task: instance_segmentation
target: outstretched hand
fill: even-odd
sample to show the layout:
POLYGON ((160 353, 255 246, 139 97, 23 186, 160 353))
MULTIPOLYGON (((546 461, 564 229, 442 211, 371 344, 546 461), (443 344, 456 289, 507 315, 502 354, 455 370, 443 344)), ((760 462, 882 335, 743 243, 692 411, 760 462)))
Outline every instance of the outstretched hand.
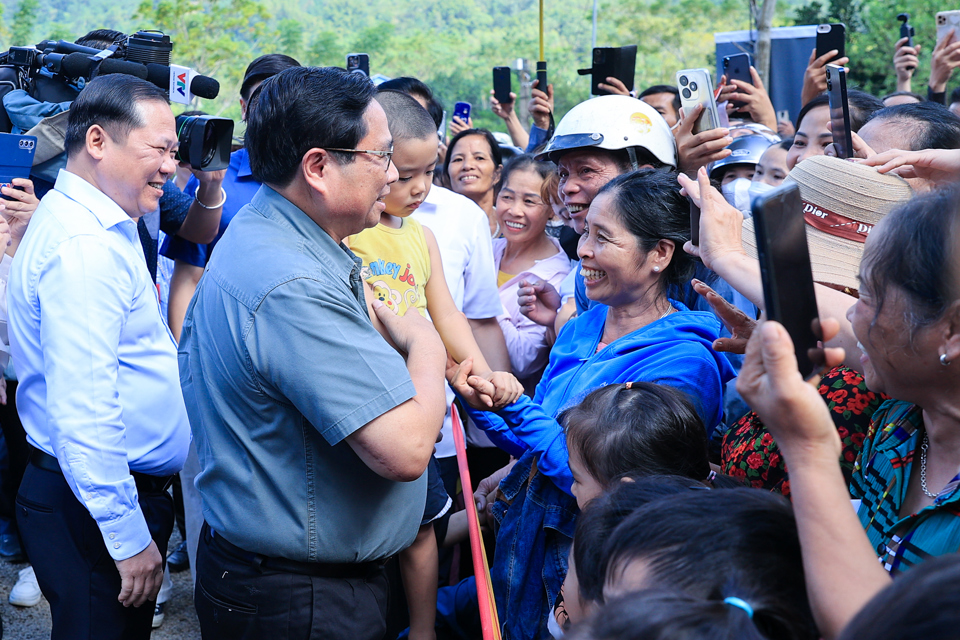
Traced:
POLYGON ((714 290, 700 280, 695 279, 691 281, 694 289, 699 295, 706 299, 717 316, 732 335, 728 338, 722 337, 715 340, 712 345, 715 351, 739 354, 745 353, 747 344, 758 323, 738 308, 727 301, 714 290))
POLYGON ((693 130, 704 107, 698 103, 688 115, 681 110, 679 123, 674 130, 677 146, 678 167, 682 173, 692 176, 702 167, 706 167, 710 163, 725 158, 730 155, 731 151, 725 148, 734 140, 729 136, 729 129, 719 128, 704 131, 694 134, 693 130))
POLYGON ((523 394, 523 388, 513 375, 505 372, 489 372, 478 375, 473 375, 473 358, 468 358, 458 365, 454 363, 448 363, 446 375, 450 385, 470 407, 483 411, 497 410, 513 403, 523 394))
POLYGON ((517 291, 519 308, 522 314, 537 324, 550 328, 554 326, 561 303, 561 298, 557 290, 548 282, 544 280, 535 281, 521 280, 517 291))
POLYGON ((685 243, 683 249, 689 254, 699 257, 707 268, 716 271, 716 262, 729 254, 743 253, 741 238, 742 234, 743 214, 727 202, 721 193, 711 185, 705 169, 701 167, 694 181, 682 173, 677 177, 682 188, 681 193, 687 196, 701 209, 699 235, 699 245, 693 245, 690 240, 685 243))
POLYGON ((869 166, 875 166, 881 174, 891 172, 905 179, 918 178, 930 181, 938 185, 943 185, 954 182, 960 173, 960 150, 946 149, 931 149, 919 151, 907 151, 892 149, 858 161, 869 166))

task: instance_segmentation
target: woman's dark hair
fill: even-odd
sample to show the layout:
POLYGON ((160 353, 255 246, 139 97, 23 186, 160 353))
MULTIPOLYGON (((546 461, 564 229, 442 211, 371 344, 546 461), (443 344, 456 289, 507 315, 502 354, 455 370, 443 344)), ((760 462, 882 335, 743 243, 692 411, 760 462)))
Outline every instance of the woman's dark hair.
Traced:
POLYGON ((577 597, 586 602, 603 602, 604 573, 603 568, 603 547, 611 532, 633 511, 655 500, 693 490, 711 490, 696 479, 673 475, 629 475, 622 481, 617 483, 606 493, 592 500, 583 510, 577 520, 573 543, 573 560, 577 575, 579 594, 567 594, 567 597, 577 597))
POLYGON ((629 384, 611 384, 592 391, 577 405, 562 412, 557 420, 564 426, 569 450, 576 451, 587 472, 602 485, 607 486, 625 474, 633 472, 646 475, 673 474, 704 481, 710 473, 705 426, 689 400, 682 392, 674 388, 649 382, 633 382, 629 384))
MULTIPOLYGON (((612 601, 594 614, 591 618, 564 636, 570 640, 767 640, 745 609, 726 603, 723 598, 705 600, 681 593, 646 590, 629 594, 612 601)), ((743 594, 731 588, 725 597, 736 597, 747 601, 743 594)), ((754 608, 754 616, 764 614, 754 608)))
POLYGON ((240 95, 245 101, 249 101, 251 97, 251 89, 253 85, 281 72, 289 68, 302 66, 297 60, 284 54, 266 54, 255 59, 246 68, 240 89, 240 95))
MULTIPOLYGON (((849 89, 847 95, 847 100, 849 105, 851 130, 856 133, 867 122, 874 112, 884 108, 883 102, 871 94, 855 89, 849 89)), ((824 93, 807 102, 800 110, 794 128, 799 131, 803 118, 814 108, 821 106, 829 106, 829 96, 824 93)))
MULTIPOLYGON (((292 181, 306 152, 313 148, 335 148, 354 149, 366 133, 364 114, 378 90, 365 76, 330 67, 291 67, 265 80, 253 94, 248 112, 245 146, 249 153, 252 174, 261 182, 282 187, 292 181)), ((331 155, 340 163, 347 164, 354 161, 357 154, 331 151, 331 155)))
POLYGON ((121 142, 135 129, 145 125, 140 105, 143 102, 154 101, 168 104, 168 93, 151 83, 131 75, 121 74, 110 74, 95 78, 86 84, 84 88, 71 105, 65 137, 65 149, 68 156, 72 156, 84 148, 87 132, 92 125, 99 125, 113 138, 121 142))
POLYGON ((957 227, 960 214, 960 186, 952 187, 916 196, 889 213, 872 233, 870 244, 864 252, 861 264, 861 288, 866 289, 875 301, 877 317, 894 286, 905 295, 904 320, 912 337, 916 331, 937 322, 960 297, 958 286, 960 263, 957 247, 957 227))
POLYGON ((953 554, 927 560, 895 580, 867 603, 844 629, 838 640, 912 640, 916 638, 927 640, 955 640, 960 629, 960 591, 956 588, 960 580, 960 555, 953 554))
POLYGON ((754 622, 763 635, 771 640, 812 640, 819 637, 807 600, 800 545, 792 508, 786 499, 758 489, 737 488, 722 490, 685 492, 649 503, 632 512, 610 535, 603 548, 602 571, 608 586, 618 585, 630 563, 643 560, 645 571, 644 588, 676 590, 697 598, 722 600, 735 587, 737 596, 747 601, 755 610, 754 622))
POLYGON ((610 196, 623 224, 637 239, 640 250, 645 253, 650 251, 663 239, 671 240, 676 244, 671 261, 659 281, 659 285, 664 291, 670 284, 682 288, 692 276, 695 262, 682 248, 690 238, 689 202, 677 187, 677 174, 674 170, 645 168, 619 175, 601 188, 597 195, 606 194, 610 196))
MULTIPOLYGON (((518 171, 533 171, 537 173, 543 181, 556 174, 556 165, 549 161, 539 161, 529 154, 521 154, 509 159, 504 165, 498 182, 495 187, 495 193, 499 193, 508 180, 511 174, 518 171)), ((544 204, 549 205, 548 201, 544 199, 544 204)))
POLYGON ((495 167, 501 167, 503 163, 499 143, 490 131, 486 129, 475 128, 462 131, 453 138, 448 146, 446 156, 444 162, 443 173, 449 181, 449 166, 451 158, 456 145, 461 139, 471 135, 478 136, 485 138, 490 148, 491 158, 495 167))

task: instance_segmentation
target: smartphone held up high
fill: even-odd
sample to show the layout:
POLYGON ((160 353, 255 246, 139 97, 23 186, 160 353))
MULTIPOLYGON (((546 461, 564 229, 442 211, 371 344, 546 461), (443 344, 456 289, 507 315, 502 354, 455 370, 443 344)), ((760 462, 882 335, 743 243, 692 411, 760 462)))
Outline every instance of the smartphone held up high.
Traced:
POLYGON ((841 23, 834 23, 832 24, 821 24, 817 26, 816 35, 816 54, 818 58, 836 49, 839 53, 832 60, 845 57, 845 25, 841 23))
POLYGON ((831 64, 826 64, 827 80, 827 90, 834 148, 838 157, 844 159, 853 158, 853 149, 849 106, 847 98, 846 75, 848 69, 831 64))
POLYGON ((701 104, 704 108, 692 130, 694 134, 720 127, 720 120, 711 79, 710 72, 706 69, 700 69, 690 69, 678 71, 676 76, 681 102, 681 108, 684 118, 690 117, 697 104, 701 104))
POLYGON ((502 104, 511 102, 510 96, 511 90, 511 82, 512 72, 510 67, 505 66, 493 67, 493 86, 495 99, 502 104))
POLYGON ((464 124, 467 124, 470 118, 472 107, 470 103, 466 102, 456 102, 454 108, 453 117, 459 118, 464 124))
POLYGON ((360 73, 368 77, 370 76, 369 55, 365 53, 351 53, 346 55, 346 71, 353 73, 360 73))
POLYGON ((797 183, 788 183, 753 199, 752 210, 767 318, 781 323, 790 335, 795 348, 799 371, 805 379, 817 373, 824 364, 824 352, 818 343, 822 339, 801 198, 797 183))

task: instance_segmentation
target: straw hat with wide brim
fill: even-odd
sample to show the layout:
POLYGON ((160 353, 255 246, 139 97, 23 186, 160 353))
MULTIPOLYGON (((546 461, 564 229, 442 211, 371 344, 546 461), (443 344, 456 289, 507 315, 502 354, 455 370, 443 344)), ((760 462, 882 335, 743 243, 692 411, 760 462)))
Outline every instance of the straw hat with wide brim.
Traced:
MULTIPOLYGON (((785 180, 797 182, 803 203, 848 218, 853 221, 873 226, 894 208, 912 197, 912 189, 906 181, 896 175, 879 173, 875 168, 833 157, 813 156, 796 165, 785 180)), ((814 281, 851 289, 858 289, 858 273, 864 247, 863 243, 828 233, 807 224, 806 229, 814 281)), ((743 221, 742 239, 744 249, 752 258, 757 256, 755 231, 752 217, 743 221)))

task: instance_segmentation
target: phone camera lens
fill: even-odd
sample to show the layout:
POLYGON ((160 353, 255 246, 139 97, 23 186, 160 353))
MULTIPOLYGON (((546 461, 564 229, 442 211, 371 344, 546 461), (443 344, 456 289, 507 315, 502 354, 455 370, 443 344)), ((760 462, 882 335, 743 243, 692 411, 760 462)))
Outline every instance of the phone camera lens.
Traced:
POLYGON ((679 82, 682 86, 686 87, 688 84, 688 78, 684 75, 685 76, 680 76, 679 82))
POLYGON ((684 98, 688 99, 691 97, 691 93, 689 89, 688 88, 684 88, 683 90, 682 88, 682 94, 684 98))
POLYGON ((690 90, 696 92, 698 88, 696 83, 694 82, 690 82, 689 87, 690 90))

